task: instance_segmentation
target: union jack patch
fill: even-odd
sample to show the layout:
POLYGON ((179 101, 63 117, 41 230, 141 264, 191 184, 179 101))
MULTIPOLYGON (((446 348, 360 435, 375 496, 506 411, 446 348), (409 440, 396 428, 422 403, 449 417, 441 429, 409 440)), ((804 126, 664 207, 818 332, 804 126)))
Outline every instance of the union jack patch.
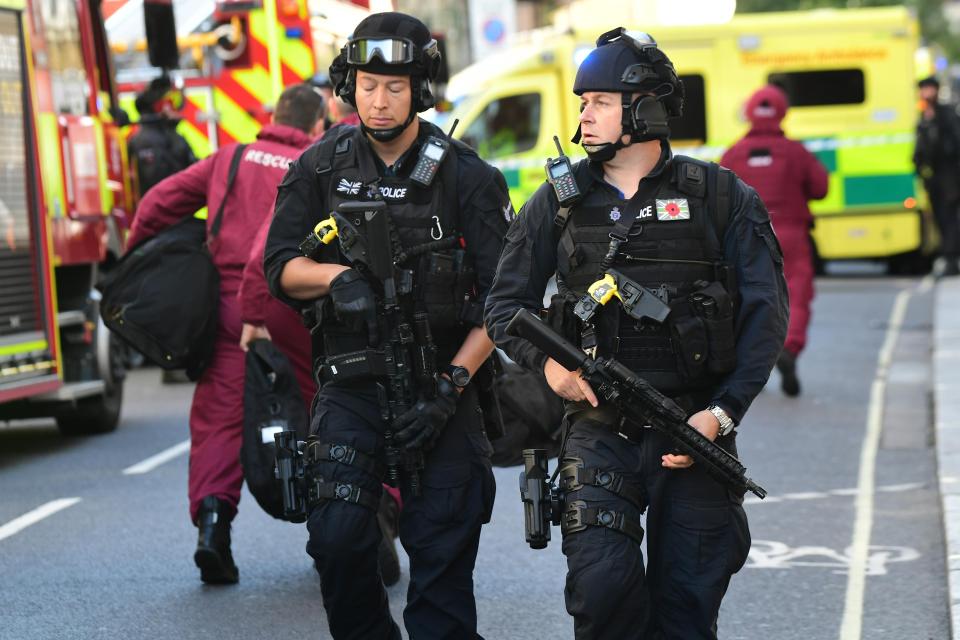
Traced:
POLYGON ((362 184, 361 182, 355 182, 342 178, 341 179, 336 190, 341 193, 344 193, 350 195, 357 195, 362 184))
POLYGON ((688 202, 684 197, 680 199, 674 199, 656 200, 657 219, 660 221, 690 220, 690 212, 688 202))

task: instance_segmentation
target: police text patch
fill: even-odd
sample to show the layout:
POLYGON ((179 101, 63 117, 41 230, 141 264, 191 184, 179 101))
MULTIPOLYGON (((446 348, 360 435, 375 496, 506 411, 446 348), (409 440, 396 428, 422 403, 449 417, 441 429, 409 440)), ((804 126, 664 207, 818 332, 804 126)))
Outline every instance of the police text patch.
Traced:
POLYGON ((657 220, 661 221, 690 220, 690 211, 687 199, 681 198, 679 199, 656 199, 657 220))

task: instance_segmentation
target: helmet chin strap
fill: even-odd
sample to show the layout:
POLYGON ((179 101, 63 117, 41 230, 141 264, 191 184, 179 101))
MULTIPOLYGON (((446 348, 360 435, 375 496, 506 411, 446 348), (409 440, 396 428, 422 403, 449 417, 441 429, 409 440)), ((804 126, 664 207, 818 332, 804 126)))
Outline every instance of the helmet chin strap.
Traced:
POLYGON ((411 103, 410 113, 404 123, 398 126, 385 129, 375 129, 368 127, 361 119, 361 128, 363 132, 369 135, 379 142, 389 142, 398 138, 415 119, 417 112, 411 103))

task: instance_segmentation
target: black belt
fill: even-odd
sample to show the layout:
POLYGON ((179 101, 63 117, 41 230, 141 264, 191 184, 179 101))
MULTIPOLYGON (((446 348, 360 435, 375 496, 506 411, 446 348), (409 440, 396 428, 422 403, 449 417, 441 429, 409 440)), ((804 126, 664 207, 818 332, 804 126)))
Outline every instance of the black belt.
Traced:
POLYGON ((322 360, 317 373, 317 379, 321 384, 336 381, 344 381, 359 378, 382 377, 386 375, 386 365, 384 352, 370 349, 347 352, 327 356, 322 360))

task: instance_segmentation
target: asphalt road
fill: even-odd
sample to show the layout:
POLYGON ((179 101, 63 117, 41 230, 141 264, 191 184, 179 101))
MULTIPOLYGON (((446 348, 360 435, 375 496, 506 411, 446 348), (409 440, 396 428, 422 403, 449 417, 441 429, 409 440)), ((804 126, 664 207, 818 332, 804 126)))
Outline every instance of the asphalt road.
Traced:
MULTIPOLYGON (((804 392, 798 400, 782 397, 775 373, 740 428, 739 448, 750 475, 771 492, 766 501, 747 504, 754 544, 747 566, 734 578, 720 614, 720 638, 745 640, 854 638, 939 639, 949 637, 945 556, 931 430, 930 375, 931 291, 921 281, 867 276, 821 279, 809 347, 799 363, 804 392)), ((129 377, 122 426, 117 432, 96 438, 65 440, 46 422, 0 425, 0 639, 79 638, 328 638, 317 578, 304 551, 305 528, 271 520, 247 493, 234 526, 234 553, 242 575, 239 586, 204 587, 191 560, 196 533, 187 516, 185 447, 191 385, 160 385, 157 370, 138 370, 129 377), (167 450, 167 456, 135 466, 167 450)), ((499 490, 493 521, 484 531, 475 577, 480 633, 489 639, 571 638, 573 628, 562 603, 565 563, 557 541, 544 551, 531 551, 523 541, 516 468, 497 470, 499 490)), ((400 616, 406 585, 405 577, 389 591, 395 615, 400 616)))

